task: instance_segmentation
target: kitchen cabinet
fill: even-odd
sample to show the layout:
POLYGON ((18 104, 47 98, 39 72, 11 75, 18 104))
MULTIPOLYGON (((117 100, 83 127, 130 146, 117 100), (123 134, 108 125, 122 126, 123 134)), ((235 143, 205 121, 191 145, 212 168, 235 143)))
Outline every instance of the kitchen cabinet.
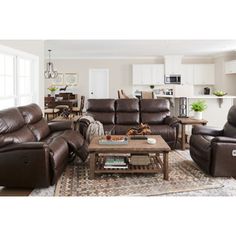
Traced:
POLYGON ((182 71, 182 56, 165 56, 165 75, 180 75, 182 71))
POLYGON ((194 64, 194 85, 214 85, 215 83, 215 65, 213 64, 194 64))
POLYGON ((181 84, 188 85, 193 85, 194 83, 194 65, 192 64, 183 64, 182 67, 181 80, 181 84))
POLYGON ((229 61, 225 62, 225 74, 235 74, 236 72, 236 60, 231 60, 233 61, 229 61))
POLYGON ((181 80, 181 84, 192 85, 214 85, 215 83, 215 65, 213 64, 183 64, 182 69, 181 80))
POLYGON ((132 67, 132 72, 133 84, 136 85, 159 85, 164 84, 164 65, 160 64, 134 64, 132 67))

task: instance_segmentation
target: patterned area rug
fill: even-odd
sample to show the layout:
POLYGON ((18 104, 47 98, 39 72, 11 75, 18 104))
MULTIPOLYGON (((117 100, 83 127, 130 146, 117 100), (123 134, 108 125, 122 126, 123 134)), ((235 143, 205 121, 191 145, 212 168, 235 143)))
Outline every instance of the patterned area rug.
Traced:
POLYGON ((170 153, 170 181, 164 181, 162 174, 158 174, 152 175, 148 174, 130 175, 102 175, 98 176, 93 180, 89 180, 89 172, 88 163, 84 164, 79 163, 76 161, 68 166, 57 183, 54 195, 57 196, 154 196, 200 190, 213 189, 217 189, 223 187, 223 184, 215 178, 207 176, 201 171, 197 167, 192 161, 187 159, 178 152, 174 151, 170 153))

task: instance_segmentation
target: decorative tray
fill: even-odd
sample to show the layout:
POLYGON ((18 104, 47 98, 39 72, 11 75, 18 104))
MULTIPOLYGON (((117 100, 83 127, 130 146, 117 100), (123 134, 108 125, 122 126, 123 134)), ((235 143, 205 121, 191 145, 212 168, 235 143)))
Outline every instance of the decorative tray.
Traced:
POLYGON ((126 145, 128 144, 128 140, 127 137, 111 137, 111 139, 110 140, 106 139, 104 137, 100 139, 99 140, 99 144, 104 145, 126 145))

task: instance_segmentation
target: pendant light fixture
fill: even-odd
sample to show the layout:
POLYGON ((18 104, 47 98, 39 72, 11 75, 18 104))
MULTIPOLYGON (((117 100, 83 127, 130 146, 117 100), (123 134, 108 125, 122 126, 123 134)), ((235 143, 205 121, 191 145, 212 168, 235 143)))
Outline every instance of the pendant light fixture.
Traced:
POLYGON ((55 79, 57 77, 58 73, 58 72, 54 70, 53 65, 53 63, 51 61, 51 50, 49 49, 48 51, 49 55, 49 59, 47 64, 46 65, 46 69, 44 73, 46 79, 55 79))

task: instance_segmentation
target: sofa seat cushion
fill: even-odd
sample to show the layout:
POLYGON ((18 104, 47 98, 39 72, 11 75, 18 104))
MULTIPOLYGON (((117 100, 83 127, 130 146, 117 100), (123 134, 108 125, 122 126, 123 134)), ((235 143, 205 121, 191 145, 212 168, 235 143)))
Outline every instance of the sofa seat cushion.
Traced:
POLYGON ((115 128, 115 134, 118 135, 126 135, 129 129, 132 128, 138 128, 139 125, 116 125, 115 128))
POLYGON ((150 130, 151 128, 152 135, 161 135, 164 140, 168 142, 169 141, 173 141, 175 140, 175 136, 176 134, 175 129, 174 129, 167 125, 150 125, 150 130))
POLYGON ((116 124, 131 125, 138 125, 140 123, 139 118, 139 112, 117 112, 116 115, 116 124))
POLYGON ((57 138, 56 138, 49 144, 50 154, 50 161, 52 168, 53 171, 52 182, 51 184, 54 184, 55 182, 61 174, 65 167, 68 161, 69 150, 66 142, 63 138, 59 137, 57 138))
POLYGON ((211 140, 215 137, 211 136, 195 135, 192 135, 190 139, 190 152, 191 156, 196 163, 207 173, 209 173, 210 169, 211 155, 211 140))
POLYGON ((50 129, 47 123, 44 119, 43 117, 41 120, 33 124, 30 124, 28 125, 30 129, 36 138, 38 142, 39 141, 40 141, 46 137, 50 134, 50 129))

